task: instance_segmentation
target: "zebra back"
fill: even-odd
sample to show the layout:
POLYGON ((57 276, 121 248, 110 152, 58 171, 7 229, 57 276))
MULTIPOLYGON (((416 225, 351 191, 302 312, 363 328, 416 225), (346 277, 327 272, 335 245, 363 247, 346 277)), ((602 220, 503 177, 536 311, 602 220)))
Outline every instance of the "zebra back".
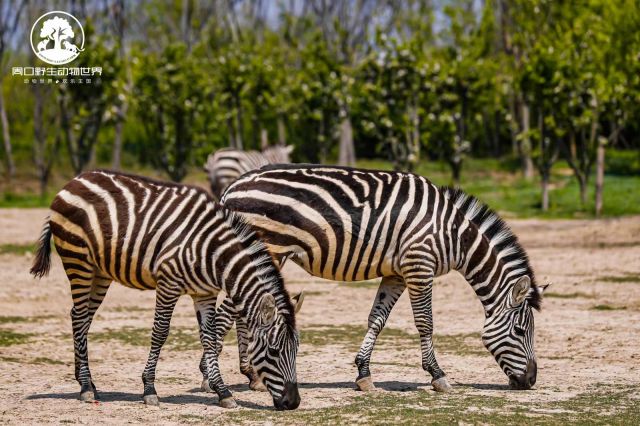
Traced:
POLYGON ((290 155, 294 146, 277 146, 269 147, 261 152, 255 151, 246 151, 230 148, 223 148, 208 156, 204 168, 209 180, 212 193, 218 200, 227 187, 245 173, 262 167, 271 164, 290 163, 290 155))

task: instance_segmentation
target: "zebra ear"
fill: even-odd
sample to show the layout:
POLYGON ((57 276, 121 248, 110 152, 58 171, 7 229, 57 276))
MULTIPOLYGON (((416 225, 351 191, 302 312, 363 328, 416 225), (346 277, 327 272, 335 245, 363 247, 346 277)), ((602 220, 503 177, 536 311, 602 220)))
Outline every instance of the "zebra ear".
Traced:
POLYGON ((262 326, 266 326, 271 325, 274 321, 276 317, 277 312, 276 303, 274 296, 268 293, 261 297, 259 304, 259 308, 260 322, 262 326))
POLYGON ((286 149, 287 154, 291 154, 294 150, 295 146, 293 145, 286 145, 285 149, 286 149))
POLYGON ((513 288, 512 293, 512 298, 514 302, 514 306, 520 305, 525 299, 531 287, 531 281, 529 277, 525 275, 518 279, 513 288))
POLYGON ((296 314, 300 311, 304 298, 304 291, 302 291, 290 298, 294 307, 294 313, 296 314))
POLYGON ((538 287, 538 293, 539 293, 541 297, 544 293, 552 283, 548 283, 544 285, 538 287))

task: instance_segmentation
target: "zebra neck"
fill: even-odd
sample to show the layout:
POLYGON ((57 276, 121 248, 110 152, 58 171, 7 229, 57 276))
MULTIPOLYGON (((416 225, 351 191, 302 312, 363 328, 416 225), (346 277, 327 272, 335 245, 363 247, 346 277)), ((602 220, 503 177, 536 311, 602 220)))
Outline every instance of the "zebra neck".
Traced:
POLYGON ((493 309, 496 299, 502 292, 500 287, 504 277, 504 265, 500 258, 499 253, 490 243, 490 240, 485 237, 477 226, 471 225, 471 230, 466 231, 472 234, 472 238, 467 238, 468 243, 465 247, 461 247, 462 255, 458 257, 462 260, 462 264, 458 271, 462 274, 473 289, 483 306, 486 314, 490 313, 493 309))

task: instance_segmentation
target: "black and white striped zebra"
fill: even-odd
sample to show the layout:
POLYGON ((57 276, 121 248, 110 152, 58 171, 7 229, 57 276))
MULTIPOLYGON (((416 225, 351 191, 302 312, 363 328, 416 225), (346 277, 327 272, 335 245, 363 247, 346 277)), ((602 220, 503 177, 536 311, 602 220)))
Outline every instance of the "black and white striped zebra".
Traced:
POLYGON ((218 200, 226 188, 243 174, 249 171, 257 169, 266 165, 286 163, 290 163, 290 155, 294 147, 290 145, 286 146, 273 146, 265 148, 262 152, 254 151, 246 151, 230 148, 226 148, 220 149, 209 155, 205 164, 204 169, 207 174, 212 193, 218 200))
POLYGON ((93 317, 105 296, 112 280, 138 290, 156 290, 156 305, 150 352, 143 376, 145 404, 158 405, 158 398, 154 385, 156 365, 163 345, 167 339, 172 314, 179 297, 186 294, 192 297, 199 325, 208 383, 218 394, 222 407, 232 407, 236 405, 231 393, 222 380, 218 364, 220 346, 215 335, 215 309, 217 293, 223 289, 237 306, 250 336, 248 351, 255 370, 272 394, 275 406, 280 409, 296 409, 299 404, 295 363, 299 339, 295 326, 294 309, 280 275, 264 245, 239 217, 213 201, 203 189, 183 185, 164 183, 136 176, 105 171, 85 172, 72 180, 56 195, 51 205, 51 214, 44 227, 31 273, 35 276, 47 275, 50 264, 50 240, 52 236, 70 282, 73 305, 71 312, 75 352, 75 376, 81 386, 81 400, 90 401, 97 397, 89 368, 87 345, 87 336, 93 317))
MULTIPOLYGON (((535 384, 537 369, 533 343, 534 333, 533 309, 539 309, 543 287, 538 287, 526 254, 515 236, 498 216, 476 199, 455 189, 437 187, 425 178, 413 174, 310 165, 268 166, 245 175, 231 185, 221 198, 225 206, 240 213, 255 229, 280 263, 289 258, 314 276, 343 281, 363 280, 383 277, 369 317, 369 328, 355 361, 359 372, 356 382, 363 391, 374 388, 369 369, 370 358, 376 339, 400 295, 408 288, 416 326, 420 334, 423 368, 431 374, 433 387, 439 391, 449 390, 450 386, 436 360, 432 340, 432 286, 434 278, 455 269, 465 276, 483 305, 486 317, 482 337, 483 342, 507 376, 512 388, 527 389, 535 384)), ((233 301, 227 300, 219 308, 220 324, 219 335, 225 335, 234 319, 233 301)))

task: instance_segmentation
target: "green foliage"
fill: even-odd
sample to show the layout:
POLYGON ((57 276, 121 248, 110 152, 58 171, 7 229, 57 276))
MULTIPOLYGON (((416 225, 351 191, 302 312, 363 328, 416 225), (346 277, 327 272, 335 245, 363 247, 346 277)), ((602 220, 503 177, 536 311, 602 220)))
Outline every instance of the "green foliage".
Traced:
MULTIPOLYGON (((295 144, 294 161, 334 162, 338 155, 342 124, 350 120, 357 158, 386 159, 398 170, 419 170, 427 159, 449 165, 451 178, 445 179, 475 192, 475 180, 466 178, 464 170, 479 158, 509 158, 511 171, 534 163, 544 184, 555 179, 552 171, 561 154, 576 178, 579 190, 568 184, 550 192, 550 210, 563 204, 563 187, 583 201, 580 212, 590 209, 588 184, 592 176, 597 146, 607 146, 607 171, 612 175, 635 175, 640 168, 640 69, 640 4, 631 0, 590 0, 582 3, 527 0, 470 2, 461 0, 426 2, 398 0, 392 8, 382 1, 367 2, 369 7, 343 2, 323 12, 305 0, 301 9, 269 1, 269 20, 257 9, 235 3, 223 12, 205 2, 183 2, 152 0, 125 14, 136 14, 136 20, 126 19, 123 51, 113 28, 93 24, 109 18, 109 9, 94 1, 85 26, 88 47, 73 66, 103 66, 103 77, 96 84, 52 86, 48 129, 60 128, 63 142, 53 167, 78 171, 96 165, 110 165, 115 136, 123 122, 123 168, 152 167, 178 182, 203 163, 209 153, 224 146, 259 150, 263 142, 295 144), (123 104, 128 106, 126 117, 121 114, 123 104)), ((33 97, 39 94, 15 78, 2 80, 17 161, 23 171, 33 163, 33 97)), ((528 203, 517 210, 539 211, 538 189, 512 177, 513 190, 528 203)), ((21 192, 3 186, 0 205, 42 205, 47 203, 22 198, 21 192)), ((32 53, 18 50, 11 56, 16 65, 27 63, 32 53)), ((619 207, 605 203, 607 209, 619 207)))

